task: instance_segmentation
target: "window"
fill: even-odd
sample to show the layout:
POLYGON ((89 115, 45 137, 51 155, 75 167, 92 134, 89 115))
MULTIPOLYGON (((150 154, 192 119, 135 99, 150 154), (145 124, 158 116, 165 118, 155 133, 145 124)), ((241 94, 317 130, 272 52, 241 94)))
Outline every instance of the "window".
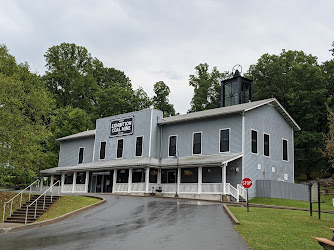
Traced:
POLYGON ((117 142, 117 158, 122 158, 123 156, 123 139, 119 139, 117 142))
POLYGON ((171 156, 175 156, 176 154, 177 137, 178 136, 170 136, 169 139, 169 154, 167 155, 171 156))
POLYGON ((85 172, 77 172, 76 180, 76 184, 85 184, 86 174, 85 172))
POLYGON ((222 168, 220 167, 203 167, 202 170, 202 182, 205 183, 222 183, 222 168))
POLYGON ((79 164, 83 163, 84 157, 84 148, 79 148, 79 155, 78 164, 79 164))
POLYGON ((193 136, 193 154, 201 154, 201 132, 196 132, 198 133, 194 133, 193 136))
POLYGON ((149 176, 149 183, 157 183, 157 179, 158 171, 157 169, 150 169, 149 176))
POLYGON ((264 134, 264 138, 263 136, 264 142, 263 140, 264 146, 264 156, 268 156, 269 158, 270 154, 269 152, 270 148, 270 143, 269 134, 264 134))
POLYGON ((142 156, 143 146, 143 136, 139 136, 141 137, 137 137, 136 140, 136 149, 135 156, 142 156))
POLYGON ((288 141, 285 139, 283 139, 283 159, 284 161, 288 161, 288 141))
POLYGON ((253 130, 251 130, 251 152, 255 154, 257 154, 258 151, 257 146, 257 131, 253 130))
POLYGON ((65 174, 65 177, 64 184, 73 184, 73 174, 65 174))
POLYGON ((145 169, 133 169, 132 178, 132 182, 135 183, 141 182, 145 182, 145 169))
POLYGON ((198 168, 182 168, 181 171, 181 183, 197 183, 198 181, 198 168))
POLYGON ((117 183, 128 183, 129 171, 129 169, 121 169, 117 170, 117 183))
POLYGON ((106 141, 104 141, 100 143, 100 158, 101 160, 105 159, 106 153, 106 141))
POLYGON ((229 150, 229 131, 231 130, 227 129, 223 129, 221 130, 220 131, 220 152, 229 152, 230 148, 229 150))
POLYGON ((176 174, 177 169, 162 169, 161 172, 161 183, 176 183, 176 176, 177 172, 176 174))

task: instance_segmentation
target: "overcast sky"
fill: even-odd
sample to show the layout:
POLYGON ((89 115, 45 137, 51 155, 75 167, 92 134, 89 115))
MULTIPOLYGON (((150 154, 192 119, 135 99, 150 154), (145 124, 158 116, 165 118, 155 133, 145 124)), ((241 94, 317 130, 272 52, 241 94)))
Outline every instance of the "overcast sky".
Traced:
POLYGON ((174 0, 122 0, 118 1, 104 0, 65 0, 0 0, 0 43, 6 44, 11 54, 15 56, 18 62, 28 61, 32 70, 44 75, 45 69, 44 53, 52 46, 67 42, 86 47, 90 53, 104 63, 104 67, 113 67, 123 71, 131 79, 134 89, 142 86, 149 96, 153 96, 153 83, 163 80, 171 89, 170 100, 177 112, 184 113, 189 109, 193 91, 188 82, 189 75, 195 73, 194 67, 203 62, 210 64, 210 70, 214 65, 221 71, 230 71, 235 64, 242 64, 244 74, 251 64, 255 64, 263 53, 279 54, 282 49, 300 50, 318 57, 319 63, 333 58, 329 50, 334 39, 334 0, 323 1, 289 0, 272 1, 260 0, 256 1, 174 0))

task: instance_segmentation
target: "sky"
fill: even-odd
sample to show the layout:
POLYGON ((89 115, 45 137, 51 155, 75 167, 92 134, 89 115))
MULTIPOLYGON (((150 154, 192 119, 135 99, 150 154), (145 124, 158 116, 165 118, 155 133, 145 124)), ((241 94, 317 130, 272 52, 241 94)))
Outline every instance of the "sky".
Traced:
POLYGON ((46 69, 44 55, 48 48, 66 42, 85 47, 95 57, 102 61, 105 67, 112 67, 122 71, 130 78, 134 89, 140 86, 152 97, 154 84, 159 81, 164 81, 169 87, 171 91, 169 99, 178 113, 186 113, 189 108, 194 89, 189 86, 189 74, 195 74, 195 67, 201 63, 209 63, 211 72, 213 65, 220 71, 231 71, 234 65, 238 64, 242 65, 242 70, 245 74, 251 64, 255 64, 264 53, 280 54, 282 50, 300 50, 318 57, 319 63, 332 59, 330 50, 334 39, 333 15, 334 1, 330 0, 285 0, 276 1, 256 0, 250 1, 204 0, 60 0, 0 0, 0 44, 5 44, 18 62, 28 62, 33 71, 43 75, 46 69))

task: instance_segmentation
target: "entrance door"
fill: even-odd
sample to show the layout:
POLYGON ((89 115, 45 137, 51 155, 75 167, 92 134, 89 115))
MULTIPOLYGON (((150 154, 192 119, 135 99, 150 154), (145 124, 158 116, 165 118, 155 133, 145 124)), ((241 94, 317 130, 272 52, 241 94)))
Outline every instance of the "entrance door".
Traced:
POLYGON ((105 175, 104 178, 103 192, 107 193, 111 193, 112 191, 112 176, 110 175, 105 175))
POLYGON ((176 170, 168 170, 167 173, 167 183, 176 183, 176 170))
POLYGON ((104 172, 94 172, 92 173, 91 184, 90 192, 93 193, 110 193, 112 192, 113 178, 113 171, 108 171, 104 172))
POLYGON ((96 189, 96 193, 100 193, 103 192, 103 177, 105 176, 101 175, 97 175, 96 189))

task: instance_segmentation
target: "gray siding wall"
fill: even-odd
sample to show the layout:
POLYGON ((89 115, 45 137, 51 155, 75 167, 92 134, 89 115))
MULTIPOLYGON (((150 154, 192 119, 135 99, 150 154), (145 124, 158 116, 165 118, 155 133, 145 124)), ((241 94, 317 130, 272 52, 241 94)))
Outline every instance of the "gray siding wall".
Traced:
POLYGON ((287 199, 295 200, 308 201, 309 199, 309 195, 308 186, 303 184, 299 184, 282 182, 267 180, 257 180, 256 183, 256 197, 276 198, 287 199))
POLYGON ((156 157, 157 151, 157 125, 158 120, 161 120, 162 116, 162 112, 157 110, 151 109, 146 109, 144 110, 100 119, 96 120, 95 152, 94 161, 99 161, 100 144, 102 140, 107 142, 106 149, 106 160, 111 160, 116 159, 117 143, 117 139, 123 139, 123 158, 135 158, 135 145, 137 136, 143 136, 143 150, 142 157, 156 157), (133 116, 134 118, 133 126, 134 130, 132 135, 128 135, 113 137, 110 138, 110 124, 111 120, 119 119, 124 118, 131 117, 133 116), (152 114, 152 134, 150 134, 151 112, 152 114), (149 145, 150 137, 151 135, 151 154, 149 154, 149 145))
POLYGON ((230 130, 230 153, 237 153, 241 152, 241 139, 242 141, 241 132, 241 125, 242 127, 241 119, 242 119, 240 114, 236 114, 234 115, 214 118, 171 124, 167 124, 162 126, 162 158, 168 158, 169 136, 172 135, 177 135, 177 150, 180 157, 188 156, 192 156, 192 148, 193 132, 202 132, 202 155, 206 155, 219 154, 219 130, 229 128, 230 130))
POLYGON ((59 162, 58 165, 60 167, 69 166, 73 166, 78 164, 79 152, 79 148, 84 147, 84 156, 83 163, 87 163, 92 162, 93 158, 94 138, 94 136, 89 136, 91 137, 86 137, 70 140, 61 141, 60 144, 59 162))
POLYGON ((232 186, 236 188, 237 186, 237 184, 241 184, 242 176, 242 159, 240 158, 238 159, 233 161, 229 163, 228 164, 226 170, 226 182, 231 184, 232 186), (236 168, 239 168, 239 170, 237 173, 236 168))
MULTIPOLYGON (((244 177, 248 177, 253 180, 283 180, 290 183, 294 183, 293 155, 294 147, 292 137, 293 129, 285 120, 275 108, 270 105, 266 105, 245 113, 245 141, 244 164, 244 177), (251 154, 251 130, 258 130, 258 154, 251 154), (268 157, 264 156, 264 151, 263 139, 264 133, 269 134, 270 136, 270 156, 268 157), (282 142, 282 138, 287 139, 288 141, 288 162, 282 160, 283 149, 282 142), (288 180, 284 180, 284 174, 288 174, 288 180), (273 167, 275 171, 273 173, 273 167)), ((253 181, 253 185, 249 190, 250 197, 254 197, 256 194, 256 186, 255 181, 253 181)))

